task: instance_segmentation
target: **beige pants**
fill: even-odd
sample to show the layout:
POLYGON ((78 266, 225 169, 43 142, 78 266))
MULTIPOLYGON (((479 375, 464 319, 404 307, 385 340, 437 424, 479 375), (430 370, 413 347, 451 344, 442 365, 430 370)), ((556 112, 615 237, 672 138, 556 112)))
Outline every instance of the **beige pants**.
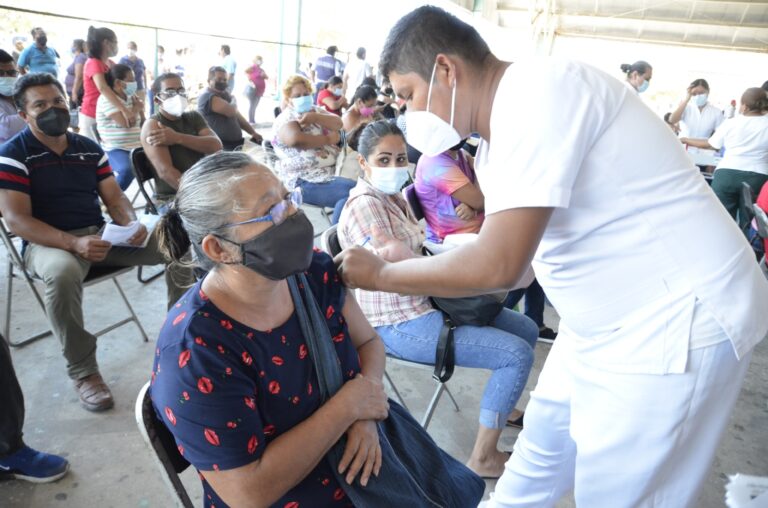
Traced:
MULTIPOLYGON (((76 380, 98 372, 98 366, 96 360, 96 337, 84 329, 82 302, 83 281, 92 265, 120 267, 161 264, 165 262, 158 250, 156 235, 154 233, 145 248, 114 247, 110 249, 105 259, 97 263, 92 263, 64 250, 29 243, 25 253, 25 262, 29 270, 33 275, 42 279, 45 285, 44 301, 47 315, 51 328, 62 344, 63 354, 67 361, 67 369, 69 377, 76 380)), ((172 266, 166 270, 168 307, 174 304, 195 281, 191 270, 172 266)), ((95 226, 68 232, 77 236, 83 236, 96 233, 99 229, 95 226)))

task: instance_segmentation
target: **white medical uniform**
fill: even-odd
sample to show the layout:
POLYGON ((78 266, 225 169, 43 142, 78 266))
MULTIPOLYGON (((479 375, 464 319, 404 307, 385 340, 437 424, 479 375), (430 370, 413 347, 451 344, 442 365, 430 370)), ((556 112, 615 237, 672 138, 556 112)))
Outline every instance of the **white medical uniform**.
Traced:
POLYGON ((517 207, 555 207, 533 262, 538 280, 561 317, 559 334, 526 410, 525 427, 487 507, 548 507, 572 489, 579 507, 685 507, 694 503, 736 399, 754 347, 768 332, 768 286, 744 237, 690 161, 671 129, 619 81, 583 63, 542 57, 511 64, 498 85, 490 122, 491 141, 480 143, 476 165, 488 215, 517 207))
POLYGON ((681 136, 697 139, 708 139, 725 119, 724 112, 707 102, 701 110, 695 103, 695 99, 692 98, 686 106, 681 117, 680 123, 681 129, 681 136))

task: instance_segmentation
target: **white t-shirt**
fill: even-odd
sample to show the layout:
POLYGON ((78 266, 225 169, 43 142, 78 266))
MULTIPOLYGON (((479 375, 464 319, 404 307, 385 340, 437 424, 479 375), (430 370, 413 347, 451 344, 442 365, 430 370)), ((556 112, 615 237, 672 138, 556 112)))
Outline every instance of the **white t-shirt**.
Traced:
POLYGON ((725 121, 708 140, 711 146, 718 149, 725 146, 725 152, 723 157, 716 169, 724 168, 747 171, 768 175, 768 116, 747 116, 739 115, 725 121))
POLYGON ((618 372, 660 374, 685 372, 689 348, 701 346, 690 338, 694 312, 697 304, 707 318, 714 319, 730 339, 738 356, 746 354, 768 332, 768 314, 764 310, 768 286, 744 237, 693 165, 672 130, 619 81, 586 64, 553 58, 536 58, 511 64, 499 84, 492 108, 490 142, 481 142, 476 163, 477 173, 485 197, 486 215, 517 207, 555 207, 533 262, 537 278, 561 317, 560 329, 580 359, 594 367, 618 372))
POLYGON ((701 111, 695 103, 693 99, 691 99, 684 110, 680 120, 681 132, 681 136, 698 139, 704 139, 709 138, 724 120, 724 116, 723 112, 708 102, 701 111))
POLYGON ((357 89, 362 83, 363 79, 372 75, 372 66, 363 60, 355 59, 350 61, 345 70, 345 74, 349 75, 346 94, 347 99, 351 101, 357 89))

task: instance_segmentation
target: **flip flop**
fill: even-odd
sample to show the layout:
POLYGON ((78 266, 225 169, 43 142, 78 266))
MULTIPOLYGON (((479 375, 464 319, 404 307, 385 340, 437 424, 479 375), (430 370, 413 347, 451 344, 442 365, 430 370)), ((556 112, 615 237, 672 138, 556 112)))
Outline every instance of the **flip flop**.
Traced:
POLYGON ((506 425, 510 427, 522 429, 523 428, 524 412, 516 419, 514 420, 507 420, 506 425))
MULTIPOLYGON (((501 475, 497 476, 482 476, 480 477, 484 480, 497 480, 499 479, 501 475)), ((508 454, 508 459, 507 459, 508 461, 510 456, 511 457, 512 452, 504 452, 508 454)))

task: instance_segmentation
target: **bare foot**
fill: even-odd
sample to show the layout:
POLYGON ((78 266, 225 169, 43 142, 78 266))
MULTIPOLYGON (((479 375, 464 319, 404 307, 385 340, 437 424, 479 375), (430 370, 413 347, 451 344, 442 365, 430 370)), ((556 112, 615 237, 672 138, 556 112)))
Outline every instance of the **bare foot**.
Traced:
POLYGON ((492 455, 485 457, 470 457, 470 460, 466 464, 467 467, 483 478, 492 479, 499 478, 504 471, 504 466, 506 462, 510 457, 510 453, 508 452, 495 451, 492 455))

